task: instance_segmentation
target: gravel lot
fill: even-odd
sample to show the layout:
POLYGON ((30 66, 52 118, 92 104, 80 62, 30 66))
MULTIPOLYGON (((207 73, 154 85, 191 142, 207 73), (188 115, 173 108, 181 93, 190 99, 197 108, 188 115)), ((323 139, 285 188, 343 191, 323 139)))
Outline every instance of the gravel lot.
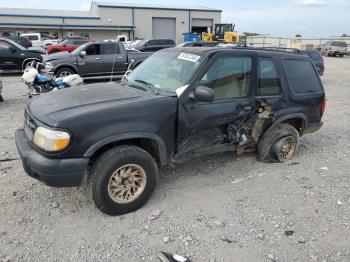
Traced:
POLYGON ((164 251, 190 256, 191 261, 350 261, 350 113, 349 109, 350 91, 350 58, 326 58, 326 71, 323 80, 328 99, 323 128, 319 132, 302 137, 300 148, 294 160, 284 164, 266 164, 258 162, 254 153, 237 157, 231 154, 226 154, 169 169, 161 169, 160 180, 156 192, 146 206, 134 213, 118 217, 106 216, 96 209, 87 193, 86 187, 63 189, 49 188, 24 174, 15 146, 14 131, 22 125, 26 96, 26 90, 18 75, 3 77, 4 85, 3 95, 6 101, 0 105, 0 261, 157 261, 157 252, 164 251), (153 210, 161 210, 160 216, 151 222, 148 217, 153 210))

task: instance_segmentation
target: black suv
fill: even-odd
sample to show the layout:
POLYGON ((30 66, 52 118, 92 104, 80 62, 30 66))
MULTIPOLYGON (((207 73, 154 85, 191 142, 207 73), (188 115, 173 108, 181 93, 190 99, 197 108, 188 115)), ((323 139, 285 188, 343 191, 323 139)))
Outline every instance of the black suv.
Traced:
POLYGON ((175 44, 174 40, 168 39, 144 39, 134 45, 131 44, 128 48, 137 50, 141 52, 154 52, 163 49, 168 48, 175 47, 176 44, 175 44))
POLYGON ((28 102, 25 112, 24 128, 16 131, 16 143, 26 173, 50 186, 59 187, 80 186, 84 176, 88 173, 93 198, 97 207, 107 214, 115 215, 135 211, 148 201, 155 188, 159 166, 172 165, 222 152, 233 151, 239 154, 256 149, 259 161, 275 161, 283 162, 291 159, 298 147, 300 137, 308 133, 317 131, 322 125, 321 119, 325 108, 325 93, 316 68, 309 58, 300 54, 244 48, 223 49, 219 48, 172 48, 155 53, 139 66, 121 83, 102 83, 61 90, 32 99, 28 102))
POLYGON ((9 39, 0 38, 0 70, 17 71, 23 70, 29 64, 34 60, 37 61, 42 61, 45 51, 36 49, 27 49, 24 47, 9 39))

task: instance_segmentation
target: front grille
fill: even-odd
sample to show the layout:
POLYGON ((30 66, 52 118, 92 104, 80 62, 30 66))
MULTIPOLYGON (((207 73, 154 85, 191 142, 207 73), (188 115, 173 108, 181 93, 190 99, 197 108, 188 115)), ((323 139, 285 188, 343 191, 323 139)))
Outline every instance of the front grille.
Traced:
POLYGON ((33 140, 34 133, 36 128, 37 128, 37 125, 32 117, 25 111, 24 122, 24 129, 26 134, 29 139, 29 140, 33 140))

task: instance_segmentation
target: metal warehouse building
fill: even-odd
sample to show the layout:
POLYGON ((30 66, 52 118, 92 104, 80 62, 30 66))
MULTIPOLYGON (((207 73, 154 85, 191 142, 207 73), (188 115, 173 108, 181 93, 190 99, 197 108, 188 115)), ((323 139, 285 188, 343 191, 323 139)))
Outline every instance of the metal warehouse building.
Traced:
POLYGON ((57 35, 83 36, 92 38, 96 40, 113 39, 119 34, 123 34, 128 35, 130 39, 139 38, 169 38, 180 42, 183 38, 182 34, 188 32, 194 32, 211 31, 215 23, 221 23, 221 10, 205 7, 195 7, 163 6, 151 4, 136 4, 112 2, 92 2, 90 11, 70 11, 43 9, 0 8, 0 35, 18 35, 29 32, 36 32, 57 35))

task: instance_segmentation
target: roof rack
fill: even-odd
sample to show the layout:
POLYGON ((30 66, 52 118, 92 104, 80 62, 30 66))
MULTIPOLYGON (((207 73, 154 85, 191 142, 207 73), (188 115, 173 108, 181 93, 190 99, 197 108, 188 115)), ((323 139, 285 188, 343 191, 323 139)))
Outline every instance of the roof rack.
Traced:
POLYGON ((282 52, 289 53, 302 54, 302 51, 299 49, 295 48, 291 48, 273 47, 274 46, 268 47, 258 47, 243 45, 239 45, 231 48, 235 49, 239 49, 256 50, 269 51, 282 52))

